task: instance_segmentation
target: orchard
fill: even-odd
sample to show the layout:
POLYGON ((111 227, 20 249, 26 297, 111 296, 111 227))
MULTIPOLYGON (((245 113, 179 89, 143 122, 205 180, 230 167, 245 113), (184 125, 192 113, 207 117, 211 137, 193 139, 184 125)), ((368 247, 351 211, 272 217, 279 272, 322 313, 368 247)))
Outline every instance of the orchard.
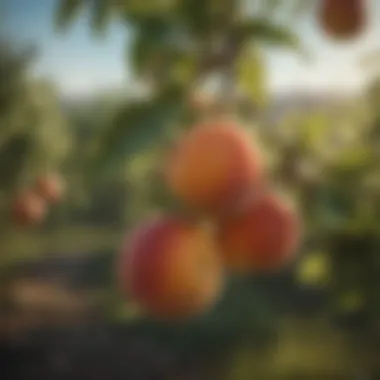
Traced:
MULTIPOLYGON (((376 374, 380 369, 375 361, 380 340, 380 229, 380 112, 380 77, 378 52, 371 52, 358 63, 367 80, 360 94, 312 98, 309 93, 294 94, 291 89, 279 101, 269 88, 269 51, 287 55, 306 65, 314 60, 312 45, 303 34, 305 25, 313 25, 319 38, 339 51, 363 40, 371 26, 371 0, 298 0, 294 1, 174 0, 85 1, 59 0, 53 22, 60 34, 70 33, 84 11, 95 39, 107 35, 113 26, 126 26, 128 70, 133 78, 132 96, 104 94, 87 102, 60 100, 58 87, 28 75, 35 53, 4 41, 0 46, 0 75, 7 78, 7 84, 0 83, 0 188, 3 235, 0 257, 1 273, 13 274, 24 261, 73 260, 66 280, 92 283, 91 291, 84 290, 74 304, 89 308, 79 317, 116 328, 125 328, 183 357, 210 358, 208 351, 216 354, 216 379, 248 380, 278 374, 305 378, 319 372, 323 378, 338 373, 376 374), (288 338, 287 327, 294 342, 301 337, 295 356, 305 356, 287 370, 291 349, 280 349, 288 338), (344 333, 344 348, 334 348, 333 340, 344 333), (310 357, 321 359, 313 370, 310 357), (53 258, 40 250, 56 250, 53 258), (311 323, 305 334, 300 328, 311 323)), ((130 339, 118 333, 118 341, 130 339)))

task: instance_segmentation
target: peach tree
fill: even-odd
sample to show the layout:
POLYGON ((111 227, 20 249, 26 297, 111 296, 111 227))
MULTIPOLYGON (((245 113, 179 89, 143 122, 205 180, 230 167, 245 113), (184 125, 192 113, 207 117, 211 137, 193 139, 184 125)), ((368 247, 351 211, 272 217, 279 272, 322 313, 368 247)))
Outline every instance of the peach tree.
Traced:
MULTIPOLYGON (((201 0, 155 1, 107 1, 61 0, 57 15, 57 26, 66 28, 82 8, 89 10, 94 32, 100 34, 105 32, 109 22, 124 22, 132 36, 132 46, 126 55, 132 64, 136 88, 143 94, 119 109, 96 142, 89 161, 89 171, 96 180, 106 173, 118 176, 127 167, 129 179, 136 179, 135 197, 147 210, 178 207, 162 186, 156 165, 166 153, 166 149, 177 135, 205 116, 236 113, 263 137, 273 158, 273 172, 278 174, 278 180, 294 194, 299 195, 306 220, 308 245, 305 250, 316 248, 328 253, 311 257, 302 274, 307 280, 318 278, 315 272, 326 270, 327 262, 333 261, 334 272, 329 274, 332 293, 346 305, 354 302, 354 296, 345 293, 345 287, 352 283, 343 278, 351 278, 350 271, 365 267, 342 257, 346 249, 340 244, 357 237, 352 231, 352 223, 360 224, 363 233, 360 239, 372 247, 366 248, 359 244, 352 257, 363 249, 371 256, 376 250, 376 194, 372 185, 371 195, 348 184, 353 182, 365 186, 364 174, 373 179, 376 162, 375 139, 369 139, 370 130, 376 130, 376 116, 365 121, 360 114, 370 115, 367 100, 362 108, 349 105, 342 111, 335 109, 335 119, 325 114, 301 115, 288 123, 284 120, 274 133, 261 118, 269 101, 265 79, 265 49, 269 46, 288 49, 306 55, 304 47, 289 26, 299 18, 311 16, 315 3, 304 0, 291 2, 271 1, 246 2, 201 0), (289 138, 281 137, 286 124, 290 124, 289 138), (362 151, 352 143, 372 143, 362 151), (351 136, 345 136, 345 128, 352 132, 351 136), (342 114, 346 117, 347 125, 343 124, 342 114), (335 124, 338 119, 341 125, 338 129, 335 124), (353 110, 358 110, 358 114, 352 115, 353 110), (339 150, 335 146, 338 139, 339 150)), ((256 332, 271 326, 270 304, 252 288, 248 292, 246 284, 240 290, 239 300, 227 294, 223 312, 223 330, 225 334, 246 334, 252 323, 256 332)), ((324 16, 324 29, 342 37, 357 29, 354 18, 328 19, 324 16)), ((365 269, 356 275, 355 288, 364 283, 361 276, 376 269, 372 258, 365 269)), ((372 283, 364 290, 367 295, 374 289, 372 275, 365 278, 372 283)), ((254 278, 252 282, 259 287, 261 279, 254 278)), ((141 215, 140 207, 131 219, 141 215)), ((375 305, 372 298, 366 305, 375 305)), ((329 1, 321 2, 327 7, 329 1)), ((207 329, 214 325, 207 323, 207 329)))

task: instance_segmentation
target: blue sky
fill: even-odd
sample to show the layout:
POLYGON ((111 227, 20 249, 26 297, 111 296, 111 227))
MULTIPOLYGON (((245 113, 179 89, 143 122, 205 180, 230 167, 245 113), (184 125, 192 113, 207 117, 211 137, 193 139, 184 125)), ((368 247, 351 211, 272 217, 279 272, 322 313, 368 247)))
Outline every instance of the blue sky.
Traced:
MULTIPOLYGON (((113 24, 104 38, 98 39, 91 35, 86 14, 82 14, 76 23, 65 34, 58 34, 54 31, 53 16, 58 0, 2 0, 0 12, 6 10, 5 25, 1 27, 9 35, 22 42, 32 42, 38 46, 41 54, 35 67, 36 73, 52 78, 59 86, 64 94, 85 94, 104 89, 131 85, 130 80, 131 75, 128 67, 127 48, 130 41, 130 35, 124 25, 113 24)), ((269 84, 272 90, 277 91, 301 88, 320 90, 330 89, 344 91, 357 87, 363 81, 363 74, 357 67, 356 62, 363 54, 374 49, 380 49, 380 0, 367 0, 370 6, 370 25, 367 31, 359 40, 342 45, 331 42, 321 35, 313 19, 306 20, 298 26, 299 33, 307 43, 314 56, 315 60, 311 63, 304 62, 293 54, 282 51, 267 51, 269 84)))

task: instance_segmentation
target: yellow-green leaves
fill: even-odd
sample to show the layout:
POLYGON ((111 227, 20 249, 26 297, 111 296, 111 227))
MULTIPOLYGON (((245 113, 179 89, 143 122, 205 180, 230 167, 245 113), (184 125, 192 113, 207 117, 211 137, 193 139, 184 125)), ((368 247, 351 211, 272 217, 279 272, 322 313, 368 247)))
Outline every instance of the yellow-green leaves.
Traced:
POLYGON ((345 293, 340 296, 337 301, 339 310, 343 312, 354 312, 358 310, 364 305, 365 301, 365 300, 362 293, 358 290, 353 290, 345 293))
POLYGON ((297 35, 288 28, 280 24, 274 23, 266 19, 256 18, 243 23, 237 27, 238 34, 244 38, 250 39, 254 42, 258 42, 266 44, 268 46, 295 50, 301 52, 303 51, 302 45, 297 35))
POLYGON ((125 0, 122 5, 122 9, 127 12, 134 14, 147 15, 154 15, 163 14, 173 10, 179 0, 125 0))
POLYGON ((248 94, 252 101, 259 106, 265 106, 268 96, 267 92, 266 73, 262 55, 261 55, 259 50, 249 46, 247 46, 241 53, 236 62, 237 79, 237 83, 241 90, 248 94))
POLYGON ((303 257, 298 265, 296 273, 298 281, 303 284, 308 285, 326 285, 331 275, 331 264, 327 253, 323 252, 316 251, 308 254, 303 257))
POLYGON ((130 103, 121 108, 115 115, 113 120, 99 137, 98 141, 99 143, 93 153, 91 163, 91 173, 94 174, 107 169, 118 170, 125 160, 139 153, 144 149, 150 148, 164 137, 182 110, 182 93, 180 89, 174 89, 164 92, 156 98, 148 101, 142 101, 134 103, 130 103))
POLYGON ((27 159, 31 149, 31 140, 29 134, 22 134, 18 135, 15 135, 8 139, 5 144, 2 145, 0 149, 1 158, 0 169, 0 189, 7 189, 14 186, 21 174, 22 169, 27 159))
POLYGON ((171 76, 171 80, 176 83, 182 84, 186 84, 190 85, 192 81, 195 77, 197 73, 197 65, 195 61, 193 56, 184 54, 178 54, 176 58, 172 63, 171 76))
POLYGON ((307 115, 305 119, 300 123, 300 128, 299 133, 301 139, 307 148, 312 150, 316 150, 324 145, 330 125, 329 126, 329 121, 326 115, 322 113, 315 113, 307 115))

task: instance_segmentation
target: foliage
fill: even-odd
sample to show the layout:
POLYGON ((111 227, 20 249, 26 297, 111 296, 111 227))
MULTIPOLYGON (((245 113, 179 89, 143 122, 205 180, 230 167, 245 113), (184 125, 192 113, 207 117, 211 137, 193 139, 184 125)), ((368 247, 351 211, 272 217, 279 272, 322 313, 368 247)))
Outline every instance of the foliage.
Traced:
MULTIPOLYGON (((168 125, 178 120, 186 109, 181 104, 180 99, 185 99, 197 81, 214 73, 227 70, 226 83, 235 78, 234 62, 240 55, 242 64, 236 71, 236 75, 252 104, 259 106, 265 105, 266 91, 264 82, 259 84, 262 78, 263 65, 259 50, 251 56, 250 44, 274 45, 279 47, 300 50, 301 45, 297 38, 284 23, 273 23, 264 17, 266 6, 247 17, 238 2, 225 1, 219 2, 210 0, 206 1, 183 0, 164 2, 157 1, 143 2, 116 2, 101 0, 87 3, 96 22, 93 29, 98 31, 97 24, 105 25, 112 15, 122 16, 132 28, 134 40, 132 49, 129 53, 135 73, 141 81, 148 82, 153 92, 152 98, 142 104, 130 105, 121 108, 113 123, 109 125, 106 138, 101 136, 103 148, 99 148, 98 155, 92 164, 100 165, 108 160, 111 167, 115 163, 116 155, 119 162, 125 161, 131 155, 148 148, 150 141, 160 141, 167 133, 167 129, 159 126, 168 125), (173 88, 180 88, 181 95, 175 99, 177 104, 163 104, 162 94, 173 88)), ((62 27, 68 26, 75 18, 79 10, 87 4, 83 1, 63 0, 60 4, 57 14, 57 24, 62 27)), ((273 11, 282 6, 273 2, 273 11)), ((295 4, 289 7, 288 14, 292 14, 295 4)), ((227 95, 231 90, 226 88, 227 95)))
POLYGON ((180 111, 183 101, 183 93, 181 88, 172 88, 161 93, 155 98, 144 101, 134 102, 122 107, 111 122, 111 127, 107 128, 100 137, 98 146, 94 153, 94 161, 92 161, 92 165, 98 168, 99 164, 106 163, 108 167, 114 167, 123 162, 121 159, 127 159, 144 149, 150 148, 150 143, 152 142, 157 144, 170 130, 171 125, 180 111))
POLYGON ((30 182, 36 174, 60 163, 69 149, 69 135, 65 127, 65 121, 61 113, 60 106, 53 87, 44 81, 32 80, 27 76, 27 70, 30 64, 30 50, 18 51, 5 42, 0 45, 0 63, 1 77, 6 77, 8 81, 2 81, 0 87, 0 113, 1 189, 7 191, 30 182))

